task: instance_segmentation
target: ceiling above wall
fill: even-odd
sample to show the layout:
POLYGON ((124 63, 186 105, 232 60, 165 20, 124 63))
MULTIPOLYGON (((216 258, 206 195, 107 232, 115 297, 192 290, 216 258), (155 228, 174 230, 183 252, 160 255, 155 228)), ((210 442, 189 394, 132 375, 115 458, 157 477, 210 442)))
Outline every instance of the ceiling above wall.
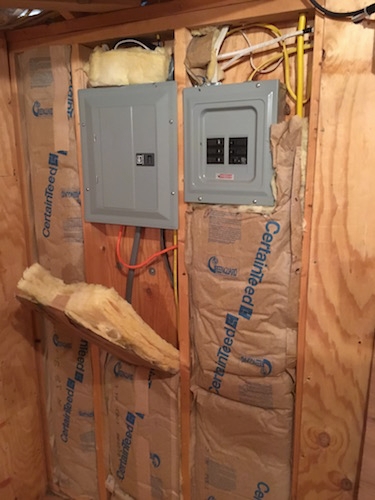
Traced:
POLYGON ((150 4, 164 3, 169 0, 77 0, 64 1, 58 0, 0 0, 0 29, 13 29, 21 27, 50 23, 63 20, 68 20, 95 14, 139 7, 145 7, 150 4))

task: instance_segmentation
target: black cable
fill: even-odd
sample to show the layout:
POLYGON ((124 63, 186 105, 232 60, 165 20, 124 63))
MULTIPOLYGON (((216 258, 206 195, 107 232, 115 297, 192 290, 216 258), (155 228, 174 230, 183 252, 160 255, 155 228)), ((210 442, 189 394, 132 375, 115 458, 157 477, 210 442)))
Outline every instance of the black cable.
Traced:
POLYGON ((342 12, 337 12, 327 9, 321 5, 315 0, 309 0, 312 5, 320 12, 329 17, 335 18, 337 19, 352 18, 353 22, 358 22, 362 21, 365 17, 369 16, 375 12, 375 3, 369 5, 363 8, 354 11, 342 12))
MULTIPOLYGON (((133 242, 130 260, 130 265, 136 265, 139 250, 141 235, 141 228, 136 226, 133 242)), ((134 279, 135 269, 129 269, 127 278, 125 299, 131 304, 132 300, 133 285, 134 279)))
MULTIPOLYGON (((166 271, 172 287, 173 289, 173 273, 169 259, 167 253, 162 254, 162 255, 166 271)), ((160 231, 160 246, 161 250, 165 250, 166 246, 165 231, 166 230, 162 229, 160 231)))

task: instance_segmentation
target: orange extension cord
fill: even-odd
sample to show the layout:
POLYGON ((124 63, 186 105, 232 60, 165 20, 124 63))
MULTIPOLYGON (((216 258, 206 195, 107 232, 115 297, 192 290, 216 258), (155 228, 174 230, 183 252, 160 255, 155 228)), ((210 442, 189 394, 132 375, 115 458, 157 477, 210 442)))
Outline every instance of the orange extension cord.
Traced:
POLYGON ((123 266, 128 269, 139 269, 147 265, 161 255, 177 248, 179 245, 174 245, 155 253, 149 257, 144 261, 138 264, 134 265, 130 265, 122 260, 120 248, 121 244, 121 240, 124 234, 125 227, 123 225, 119 231, 117 241, 116 249, 116 253, 117 261, 123 266))

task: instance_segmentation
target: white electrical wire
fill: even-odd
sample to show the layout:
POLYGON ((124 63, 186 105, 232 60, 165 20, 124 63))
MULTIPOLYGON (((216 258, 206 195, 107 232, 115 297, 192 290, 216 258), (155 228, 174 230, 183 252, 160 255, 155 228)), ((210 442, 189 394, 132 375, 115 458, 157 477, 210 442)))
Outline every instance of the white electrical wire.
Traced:
POLYGON ((292 33, 288 33, 281 36, 268 41, 263 42, 243 49, 218 55, 217 60, 220 61, 226 59, 231 59, 224 64, 220 67, 224 71, 233 65, 241 58, 247 55, 249 55, 253 52, 273 45, 277 43, 281 42, 289 38, 295 37, 304 34, 304 30, 299 30, 292 33))
MULTIPOLYGON (((227 35, 229 28, 229 26, 225 26, 221 28, 221 29, 217 39, 214 44, 213 49, 217 62, 217 57, 223 43, 227 35)), ((213 75, 211 79, 211 83, 217 83, 218 81, 218 65, 216 64, 215 70, 213 75)))
MULTIPOLYGON (((274 65, 267 69, 261 70, 258 69, 258 68, 255 64, 251 53, 249 59, 251 68, 261 74, 266 74, 271 73, 277 69, 282 62, 283 60, 283 56, 284 55, 280 54, 280 59, 276 61, 275 61, 274 65)), ((251 47, 252 46, 248 37, 244 31, 240 29, 240 32, 243 37, 246 41, 249 47, 251 47)))
POLYGON ((121 45, 127 43, 134 43, 142 47, 147 50, 152 50, 143 43, 138 40, 134 39, 125 39, 120 41, 114 46, 114 50, 115 50, 121 45))

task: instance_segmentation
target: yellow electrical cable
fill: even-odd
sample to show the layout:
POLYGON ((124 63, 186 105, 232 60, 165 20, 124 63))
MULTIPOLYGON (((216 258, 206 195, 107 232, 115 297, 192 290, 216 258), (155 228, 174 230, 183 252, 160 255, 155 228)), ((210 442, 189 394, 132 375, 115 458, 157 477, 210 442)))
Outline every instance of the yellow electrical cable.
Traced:
MULTIPOLYGON (((290 80, 290 66, 289 55, 295 53, 295 51, 290 51, 291 47, 289 49, 284 41, 279 41, 282 51, 282 55, 284 58, 284 64, 285 86, 290 97, 295 101, 297 101, 297 95, 292 88, 290 80)), ((256 27, 262 28, 270 31, 278 37, 282 37, 282 32, 275 26, 271 24, 261 23, 256 23, 248 25, 232 29, 228 32, 227 37, 239 31, 251 28, 256 27)), ((301 68, 302 66, 302 79, 299 79, 303 82, 303 53, 302 55, 302 64, 297 62, 297 66, 301 68)), ((297 45, 298 41, 302 42, 302 46, 304 46, 304 40, 302 35, 297 38, 297 45)), ((304 16, 304 27, 300 29, 304 29, 306 25, 306 16, 300 15, 301 24, 303 20, 302 16, 304 16)), ((304 100, 302 96, 302 106, 307 103, 309 99, 307 96, 304 100)), ((256 69, 263 67, 263 64, 256 69)), ((252 79, 254 76, 254 71, 252 74, 252 79)), ((303 83, 302 84, 302 93, 303 91, 303 83)), ((277 59, 273 59, 274 62, 277 59)), ((278 59, 280 56, 278 54, 278 59)))
MULTIPOLYGON (((178 318, 178 306, 179 302, 178 297, 178 250, 176 247, 173 252, 173 286, 174 296, 177 313, 177 320, 178 318)), ((174 246, 178 244, 178 241, 177 230, 173 231, 173 244, 174 246)))
MULTIPOLYGON (((253 80, 254 76, 261 70, 272 64, 280 58, 280 54, 276 54, 265 61, 258 66, 250 75, 248 79, 249 81, 253 80)), ((291 47, 287 49, 288 56, 290 56, 296 54, 297 50, 295 47, 291 47)), ((304 48, 305 51, 310 50, 314 47, 313 46, 312 44, 306 44, 305 43, 304 48)), ((306 101, 308 100, 307 98, 306 101)))
MULTIPOLYGON (((304 35, 299 35, 297 38, 297 67, 296 90, 296 114, 301 117, 303 117, 304 85, 304 35)), ((306 14, 300 14, 298 24, 298 31, 306 29, 306 14)))
MULTIPOLYGON (((284 59, 284 65, 285 85, 288 92, 290 96, 293 100, 296 100, 296 95, 291 86, 290 79, 290 69, 289 56, 288 49, 284 41, 279 42, 281 46, 284 59)), ((279 37, 283 35, 281 32, 276 26, 268 24, 260 25, 260 26, 271 31, 279 37)))

